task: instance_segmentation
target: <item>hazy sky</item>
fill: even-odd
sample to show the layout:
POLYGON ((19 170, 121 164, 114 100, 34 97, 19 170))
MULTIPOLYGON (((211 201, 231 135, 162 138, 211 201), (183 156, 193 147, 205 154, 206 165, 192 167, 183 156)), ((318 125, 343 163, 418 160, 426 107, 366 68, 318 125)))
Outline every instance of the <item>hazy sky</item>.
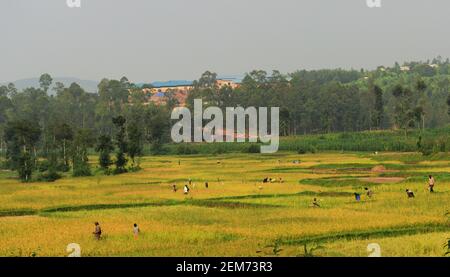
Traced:
POLYGON ((205 70, 213 70, 221 75, 242 74, 253 69, 278 70, 288 73, 298 69, 333 68, 373 68, 380 64, 391 65, 396 61, 423 60, 437 56, 450 57, 450 0, 382 0, 382 8, 368 8, 365 0, 81 0, 81 8, 68 8, 65 0, 0 0, 0 82, 12 81, 23 78, 36 77, 45 71, 54 76, 67 76, 85 79, 99 80, 103 77, 118 78, 124 75, 134 82, 179 79, 195 79, 205 70))

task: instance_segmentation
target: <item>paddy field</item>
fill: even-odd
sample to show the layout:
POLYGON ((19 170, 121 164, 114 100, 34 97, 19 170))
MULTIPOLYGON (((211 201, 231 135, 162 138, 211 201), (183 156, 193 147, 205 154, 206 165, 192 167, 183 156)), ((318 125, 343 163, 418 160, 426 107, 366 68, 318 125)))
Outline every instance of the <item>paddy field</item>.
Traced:
POLYGON ((71 243, 80 244, 82 256, 346 256, 368 256, 367 244, 379 243, 382 256, 443 256, 446 251, 443 247, 450 236, 450 220, 447 214, 450 209, 450 163, 447 157, 424 158, 417 153, 349 153, 333 152, 302 155, 286 152, 270 155, 250 154, 197 155, 185 156, 149 156, 141 159, 142 170, 115 176, 108 176, 98 173, 91 177, 79 178, 65 177, 53 183, 20 183, 13 172, 0 170, 0 256, 67 256, 66 246, 71 243), (427 190, 427 174, 433 174, 436 179, 436 193, 430 194, 427 190), (103 238, 98 242, 92 235, 95 220, 101 223, 103 238), (132 229, 134 222, 140 226, 141 234, 136 240, 133 236, 132 229), (190 194, 184 195, 182 189, 190 178, 192 181, 190 194), (408 200, 405 189, 412 189, 417 197, 408 200), (364 187, 369 187, 374 193, 371 199, 365 195, 364 187), (277 181, 270 183, 261 182, 266 176, 277 181), (361 201, 355 201, 354 192, 362 194, 361 201), (311 207, 314 197, 321 207, 311 207), (174 183, 179 190, 173 192, 174 183))

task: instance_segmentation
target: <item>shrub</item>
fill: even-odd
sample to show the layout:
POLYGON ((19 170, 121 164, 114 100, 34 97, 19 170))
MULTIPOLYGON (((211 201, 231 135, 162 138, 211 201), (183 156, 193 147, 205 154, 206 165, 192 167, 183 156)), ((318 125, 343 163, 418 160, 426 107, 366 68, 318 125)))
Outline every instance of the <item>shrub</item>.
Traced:
POLYGON ((57 165, 57 166, 56 170, 59 171, 64 172, 68 172, 70 169, 69 165, 63 164, 64 163, 57 165))
POLYGON ((1 160, 0 158, 0 169, 5 169, 5 170, 10 168, 8 161, 4 160, 1 160))
POLYGON ((438 139, 436 144, 438 147, 439 152, 446 152, 446 139, 441 137, 441 138, 438 139))
POLYGON ((434 146, 434 141, 428 140, 424 141, 422 141, 421 146, 419 150, 422 154, 422 155, 427 156, 431 155, 436 150, 434 146))
POLYGON ((44 172, 40 174, 37 178, 38 181, 45 182, 53 182, 63 177, 56 171, 54 170, 50 170, 45 172, 44 172))
POLYGON ((38 166, 38 171, 43 172, 48 171, 52 166, 50 161, 46 160, 45 160, 41 162, 40 162, 38 166))
POLYGON ((214 155, 218 155, 222 154, 227 153, 226 149, 221 145, 219 146, 214 148, 213 153, 214 155))
POLYGON ((297 153, 300 154, 306 154, 307 152, 307 148, 304 146, 301 146, 297 147, 297 153))
POLYGON ((138 165, 136 166, 132 166, 128 168, 128 171, 131 172, 137 172, 141 170, 142 168, 138 165))
POLYGON ((198 152, 197 150, 192 147, 187 145, 188 144, 180 144, 177 148, 177 154, 180 155, 188 155, 197 154, 198 152))
POLYGON ((162 143, 158 142, 154 142, 151 146, 151 153, 154 155, 163 155, 168 154, 168 150, 167 149, 162 143))
POLYGON ((89 164, 85 161, 79 160, 74 163, 72 176, 75 177, 87 176, 91 176, 92 174, 89 164))
POLYGON ((126 173, 127 171, 127 169, 125 168, 116 168, 112 170, 112 174, 116 175, 119 174, 126 173))
POLYGON ((256 144, 252 144, 243 152, 248 153, 260 153, 260 146, 259 146, 256 144))
POLYGON ((300 154, 305 154, 309 152, 314 154, 315 153, 317 152, 317 148, 313 146, 308 146, 302 145, 297 148, 297 153, 300 154))

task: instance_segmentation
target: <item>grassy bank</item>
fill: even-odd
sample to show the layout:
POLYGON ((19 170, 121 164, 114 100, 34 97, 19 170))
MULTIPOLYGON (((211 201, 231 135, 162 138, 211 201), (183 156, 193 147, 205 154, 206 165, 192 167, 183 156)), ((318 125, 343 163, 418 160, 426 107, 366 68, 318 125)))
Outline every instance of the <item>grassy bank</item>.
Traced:
MULTIPOLYGON (((292 151, 301 153, 305 153, 319 151, 367 151, 371 152, 380 151, 403 152, 413 152, 421 150, 426 150, 429 154, 450 151, 450 127, 445 128, 425 130, 426 131, 412 130, 406 134, 402 131, 389 130, 339 133, 293 136, 280 138, 279 151, 292 151), (419 137, 421 137, 421 141, 419 143, 419 137)), ((206 154, 243 153, 250 153, 259 152, 259 148, 260 144, 254 143, 189 143, 187 144, 171 144, 165 145, 156 151, 158 154, 179 155, 206 154)), ((155 151, 149 145, 145 150, 148 155, 155 151)))

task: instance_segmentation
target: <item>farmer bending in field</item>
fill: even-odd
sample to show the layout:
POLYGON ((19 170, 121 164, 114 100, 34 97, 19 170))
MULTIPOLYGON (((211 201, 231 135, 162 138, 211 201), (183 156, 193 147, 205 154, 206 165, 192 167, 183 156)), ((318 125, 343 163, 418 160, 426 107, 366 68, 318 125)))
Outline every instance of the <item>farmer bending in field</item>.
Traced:
POLYGON ((172 187, 173 188, 173 192, 177 192, 177 188, 176 184, 173 184, 172 187))
POLYGON ((366 194, 368 197, 369 198, 371 198, 373 196, 373 192, 370 188, 366 187, 365 186, 366 194))
POLYGON ((140 231, 140 230, 137 224, 135 223, 133 226, 133 230, 134 238, 137 239, 139 235, 140 231))
POLYGON ((361 199, 361 195, 358 193, 354 193, 355 199, 356 201, 360 201, 361 199))
POLYGON ((406 192, 408 196, 408 198, 414 198, 415 197, 414 192, 409 189, 406 189, 406 192))
POLYGON ((207 181, 205 183, 205 188, 208 189, 209 187, 209 185, 207 181))
POLYGON ((432 175, 429 175, 428 186, 429 184, 429 190, 430 192, 434 192, 435 179, 434 178, 432 175))
POLYGON ((184 189, 184 194, 187 195, 188 194, 190 190, 187 184, 186 186, 185 184, 184 189))
POLYGON ((95 222, 95 229, 93 233, 95 238, 98 240, 102 239, 101 238, 101 235, 102 231, 100 226, 98 222, 95 222))
POLYGON ((318 202, 316 198, 313 199, 312 207, 316 208, 316 207, 320 208, 320 204, 318 202))

